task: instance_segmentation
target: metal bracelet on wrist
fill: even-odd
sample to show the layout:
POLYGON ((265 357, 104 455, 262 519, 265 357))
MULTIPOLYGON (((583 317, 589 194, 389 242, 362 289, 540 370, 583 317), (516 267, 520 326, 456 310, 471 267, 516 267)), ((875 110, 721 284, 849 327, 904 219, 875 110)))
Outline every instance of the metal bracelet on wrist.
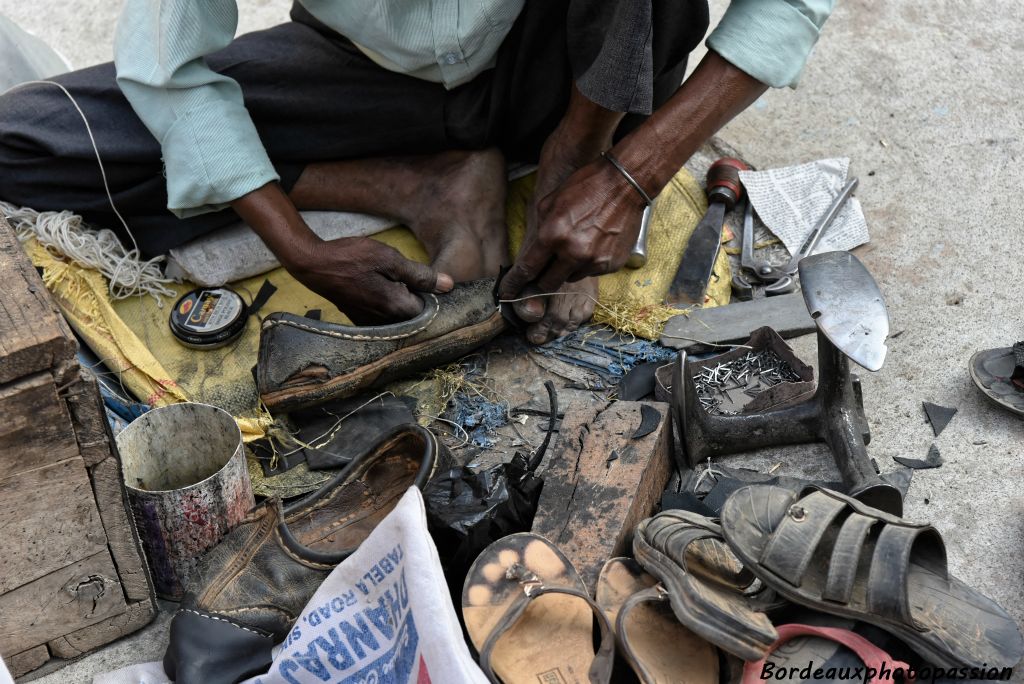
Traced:
POLYGON ((653 200, 636 180, 610 151, 605 151, 601 156, 611 163, 627 181, 640 195, 648 207, 653 204, 653 200))

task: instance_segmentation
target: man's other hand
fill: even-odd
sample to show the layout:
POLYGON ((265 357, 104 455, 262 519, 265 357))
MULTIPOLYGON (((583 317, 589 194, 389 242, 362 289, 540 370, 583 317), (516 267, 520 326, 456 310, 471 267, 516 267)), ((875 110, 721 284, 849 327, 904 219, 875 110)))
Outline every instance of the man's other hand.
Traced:
POLYGON ((514 265, 502 281, 500 295, 502 299, 513 299, 531 282, 539 292, 555 292, 566 282, 574 282, 586 277, 614 272, 625 264, 638 235, 645 202, 610 163, 602 158, 575 172, 559 187, 538 202, 537 209, 538 230, 524 247, 514 265))
POLYGON ((454 280, 449 276, 435 271, 432 267, 409 260, 393 248, 369 238, 353 237, 313 243, 313 249, 305 249, 292 257, 286 265, 287 270, 306 287, 330 301, 358 325, 379 324, 407 320, 419 314, 424 304, 413 292, 443 293, 452 289, 454 280))

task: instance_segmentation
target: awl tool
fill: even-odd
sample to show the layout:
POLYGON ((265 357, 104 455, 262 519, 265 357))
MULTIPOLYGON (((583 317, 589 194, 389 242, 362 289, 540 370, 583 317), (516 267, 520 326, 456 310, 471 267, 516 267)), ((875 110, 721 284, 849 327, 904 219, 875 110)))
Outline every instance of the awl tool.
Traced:
POLYGON ((637 269, 646 265, 648 257, 648 239, 650 223, 656 200, 645 207, 642 214, 640 230, 635 244, 625 265, 629 269, 637 269))
POLYGON ((726 213, 735 207, 743 193, 738 171, 749 169, 747 165, 735 158, 723 158, 712 164, 707 173, 707 189, 709 208, 691 236, 674 279, 670 286, 666 302, 673 305, 687 305, 702 304, 721 245, 722 231, 726 213))

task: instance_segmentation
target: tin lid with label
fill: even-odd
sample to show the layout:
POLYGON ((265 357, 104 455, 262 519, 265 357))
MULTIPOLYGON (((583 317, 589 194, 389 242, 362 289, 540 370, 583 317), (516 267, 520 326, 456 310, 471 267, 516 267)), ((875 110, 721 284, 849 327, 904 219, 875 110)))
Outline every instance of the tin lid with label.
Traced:
POLYGON ((199 288, 191 291, 181 297, 176 303, 170 315, 169 326, 176 338, 183 344, 190 347, 202 349, 210 349, 226 345, 238 337, 245 328, 247 307, 241 296, 229 288, 220 287, 216 288, 199 288))

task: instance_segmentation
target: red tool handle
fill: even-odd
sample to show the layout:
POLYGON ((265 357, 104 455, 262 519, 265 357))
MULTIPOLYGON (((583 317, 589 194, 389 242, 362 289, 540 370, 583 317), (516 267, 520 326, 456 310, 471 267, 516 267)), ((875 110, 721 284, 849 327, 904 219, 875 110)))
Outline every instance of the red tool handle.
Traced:
POLYGON ((714 162, 710 167, 707 174, 707 191, 709 202, 718 202, 724 204, 727 211, 731 211, 742 197, 743 191, 739 176, 739 170, 749 170, 749 166, 737 158, 723 158, 714 162))

